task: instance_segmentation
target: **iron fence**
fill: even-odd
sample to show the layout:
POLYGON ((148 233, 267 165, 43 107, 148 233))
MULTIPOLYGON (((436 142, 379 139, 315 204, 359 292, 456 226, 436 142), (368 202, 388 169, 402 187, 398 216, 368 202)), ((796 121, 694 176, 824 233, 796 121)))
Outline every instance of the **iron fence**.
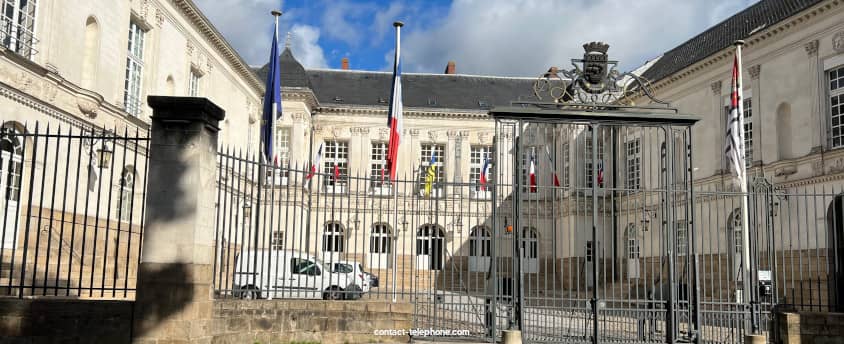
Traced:
POLYGON ((113 129, 43 126, 38 123, 31 127, 15 122, 0 122, 0 187, 3 197, 0 201, 0 253, 0 295, 21 297, 34 296, 55 296, 85 298, 133 298, 140 252, 143 223, 143 209, 146 186, 146 166, 148 137, 146 132, 113 129))

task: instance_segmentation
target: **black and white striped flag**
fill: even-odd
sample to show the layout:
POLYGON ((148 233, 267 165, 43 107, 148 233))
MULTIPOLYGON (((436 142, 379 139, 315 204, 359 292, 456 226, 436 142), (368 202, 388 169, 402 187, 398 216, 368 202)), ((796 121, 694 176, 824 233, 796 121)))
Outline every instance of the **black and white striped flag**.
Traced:
POLYGON ((732 71, 732 85, 729 114, 727 120, 725 154, 726 154, 727 167, 732 175, 738 178, 741 186, 746 183, 746 164, 745 159, 744 130, 742 101, 741 68, 740 47, 737 48, 732 71))

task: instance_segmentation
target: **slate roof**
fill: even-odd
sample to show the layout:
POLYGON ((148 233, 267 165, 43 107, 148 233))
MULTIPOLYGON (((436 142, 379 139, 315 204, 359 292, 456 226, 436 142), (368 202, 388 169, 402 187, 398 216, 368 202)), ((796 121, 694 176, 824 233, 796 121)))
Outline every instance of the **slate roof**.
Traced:
POLYGON ((654 82, 670 76, 695 63, 730 46, 737 40, 749 37, 753 31, 769 27, 823 1, 824 0, 762 0, 714 26, 667 52, 650 68, 642 76, 654 82))
MULTIPOLYGON (((533 93, 534 78, 495 77, 454 74, 428 74, 406 73, 402 75, 403 103, 404 107, 436 108, 464 110, 486 110, 494 106, 510 105, 511 101, 524 100, 535 100, 533 93)), ((380 72, 318 69, 306 70, 295 58, 289 48, 285 48, 280 57, 281 83, 283 87, 306 87, 312 90, 322 106, 343 105, 388 106, 391 88, 392 72, 380 72)), ((269 67, 265 65, 255 71, 261 80, 266 80, 269 67)))

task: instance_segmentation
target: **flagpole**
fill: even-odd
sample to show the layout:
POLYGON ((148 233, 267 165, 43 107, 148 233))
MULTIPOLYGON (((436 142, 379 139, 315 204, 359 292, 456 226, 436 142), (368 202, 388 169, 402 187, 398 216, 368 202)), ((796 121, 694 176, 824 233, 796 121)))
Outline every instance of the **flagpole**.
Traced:
MULTIPOLYGON (((394 195, 394 218, 395 224, 394 233, 397 233, 398 229, 398 183, 396 183, 398 177, 397 170, 397 152, 389 154, 392 158, 393 155, 395 160, 390 162, 392 187, 394 195), (395 174, 396 178, 392 178, 395 174)), ((396 244, 392 249, 393 262, 392 266, 393 278, 393 288, 392 302, 397 303, 397 263, 396 244)), ((397 20, 393 25, 396 30, 396 52, 394 64, 397 66, 400 62, 400 29, 404 24, 397 20)), ((392 97, 397 97, 400 99, 391 99, 390 107, 391 107, 389 111, 393 111, 395 102, 401 102, 401 93, 395 95, 395 85, 393 85, 393 90, 391 90, 392 97)), ((401 72, 397 70, 394 70, 394 83, 396 76, 395 74, 401 72)), ((398 243, 398 236, 394 234, 396 238, 395 242, 398 243)), ((395 145, 394 149, 398 150, 399 145, 395 145)), ((400 114, 392 114, 392 116, 400 116, 400 114)), ((399 137, 402 133, 398 133, 395 137, 399 137)), ((395 136, 391 134, 391 140, 395 136)), ((403 130, 402 128, 398 128, 398 130, 403 130)))
MULTIPOLYGON (((749 302, 751 273, 750 262, 750 243, 748 206, 749 201, 747 173, 746 164, 739 166, 740 175, 739 176, 740 189, 742 196, 741 213, 742 229, 742 243, 743 289, 741 303, 749 302)), ((741 50, 744 43, 744 40, 739 40, 734 43, 736 47, 736 55, 738 72, 737 75, 737 91, 738 96, 737 107, 738 116, 741 120, 739 123, 740 142, 742 149, 739 153, 742 157, 746 157, 745 152, 745 134, 743 126, 744 122, 743 103, 742 60, 741 50)))

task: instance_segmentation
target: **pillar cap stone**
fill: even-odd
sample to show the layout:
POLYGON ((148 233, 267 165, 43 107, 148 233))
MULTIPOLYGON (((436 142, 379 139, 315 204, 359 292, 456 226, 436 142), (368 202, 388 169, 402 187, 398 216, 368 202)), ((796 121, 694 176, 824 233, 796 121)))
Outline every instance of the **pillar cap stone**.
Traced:
POLYGON ((210 128, 216 131, 219 131, 218 123, 225 118, 225 111, 207 98, 187 97, 155 96, 148 96, 148 103, 153 110, 153 115, 151 119, 166 122, 183 122, 200 121, 206 124, 210 128))

